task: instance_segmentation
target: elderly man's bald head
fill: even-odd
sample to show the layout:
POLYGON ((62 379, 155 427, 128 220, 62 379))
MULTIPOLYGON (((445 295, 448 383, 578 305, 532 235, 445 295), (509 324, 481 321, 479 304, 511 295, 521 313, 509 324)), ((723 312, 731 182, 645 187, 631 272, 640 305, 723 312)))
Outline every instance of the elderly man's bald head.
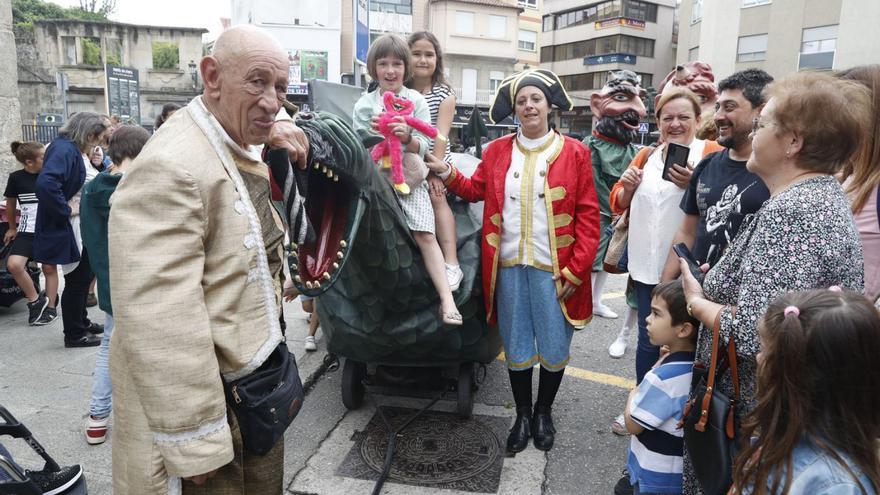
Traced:
POLYGON ((273 53, 286 58, 286 52, 279 42, 264 30, 250 25, 239 25, 224 31, 216 40, 211 55, 222 62, 236 60, 243 56, 252 56, 256 52, 262 52, 273 53))
POLYGON ((232 139, 241 146, 265 143, 276 114, 285 100, 288 81, 289 61, 287 53, 275 39, 263 30, 252 26, 237 26, 226 31, 216 40, 213 53, 201 60, 201 70, 205 86, 202 100, 208 109, 217 119, 232 139))

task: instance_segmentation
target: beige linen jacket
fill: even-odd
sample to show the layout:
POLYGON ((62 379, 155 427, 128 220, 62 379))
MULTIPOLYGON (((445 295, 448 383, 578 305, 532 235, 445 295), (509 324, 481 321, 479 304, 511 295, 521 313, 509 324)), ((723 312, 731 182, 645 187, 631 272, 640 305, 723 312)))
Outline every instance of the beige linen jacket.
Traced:
POLYGON ((110 344, 111 377, 114 385, 113 478, 114 493, 137 494, 179 493, 180 478, 212 471, 230 462, 234 457, 221 378, 236 379, 254 371, 282 340, 279 318, 283 225, 275 210, 259 203, 270 200, 267 167, 260 161, 258 149, 244 149, 233 143, 198 97, 164 124, 128 169, 113 196, 109 224, 110 284, 113 290, 115 327, 110 344))

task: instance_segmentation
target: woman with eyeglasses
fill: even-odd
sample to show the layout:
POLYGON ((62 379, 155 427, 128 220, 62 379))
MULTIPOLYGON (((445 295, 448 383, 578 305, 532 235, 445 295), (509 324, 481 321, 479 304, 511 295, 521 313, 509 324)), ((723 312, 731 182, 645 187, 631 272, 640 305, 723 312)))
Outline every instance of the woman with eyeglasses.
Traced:
MULTIPOLYGON (((765 91, 767 103, 754 123, 751 154, 746 167, 762 179, 770 191, 770 198, 758 212, 744 220, 738 234, 718 263, 709 270, 701 287, 681 260, 688 311, 702 322, 697 348, 696 361, 709 363, 713 329, 720 330, 720 348, 725 348, 732 337, 736 346, 740 387, 740 400, 736 405, 738 418, 742 418, 756 407, 756 356, 760 350, 758 322, 774 299, 784 293, 837 286, 862 293, 864 273, 862 248, 847 198, 835 176, 857 150, 866 130, 870 115, 870 102, 867 89, 857 82, 840 80, 823 73, 801 73, 773 83, 765 91)), ((684 466, 685 493, 700 493, 692 468, 692 460, 685 451, 684 466)), ((731 396, 734 388, 728 372, 715 388, 731 396)))

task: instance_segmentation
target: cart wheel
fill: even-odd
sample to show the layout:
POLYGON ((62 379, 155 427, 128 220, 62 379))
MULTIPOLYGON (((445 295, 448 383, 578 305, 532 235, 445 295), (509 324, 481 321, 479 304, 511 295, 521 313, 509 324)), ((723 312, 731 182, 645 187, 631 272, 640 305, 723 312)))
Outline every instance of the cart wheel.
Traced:
POLYGON ((365 389, 363 381, 366 376, 366 364, 346 358, 343 369, 342 380, 342 399, 343 403, 347 409, 352 410, 358 409, 362 405, 365 389))
POLYGON ((460 365, 459 370, 457 392, 457 412, 460 417, 466 419, 471 417, 473 411, 474 401, 474 367, 473 363, 465 363, 460 365))

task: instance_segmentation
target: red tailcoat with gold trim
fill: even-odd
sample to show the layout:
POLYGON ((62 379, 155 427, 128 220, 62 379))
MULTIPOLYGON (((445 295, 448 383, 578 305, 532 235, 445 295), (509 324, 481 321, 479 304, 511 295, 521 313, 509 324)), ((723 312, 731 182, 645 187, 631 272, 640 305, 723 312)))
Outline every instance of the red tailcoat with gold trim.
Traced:
MULTIPOLYGON (((553 274, 563 277, 576 286, 575 293, 559 305, 568 321, 577 326, 585 325, 592 318, 592 301, 590 275, 599 240, 599 208, 592 175, 592 169, 589 149, 574 139, 564 137, 564 144, 558 155, 549 162, 543 192, 547 211, 553 274)), ((484 152, 482 161, 470 179, 453 169, 446 181, 447 187, 455 194, 471 202, 484 201, 481 260, 486 309, 489 322, 496 323, 495 288, 499 259, 506 175, 510 167, 515 135, 509 135, 493 141, 484 152)), ((556 283, 557 292, 561 291, 562 283, 558 279, 556 283)))

